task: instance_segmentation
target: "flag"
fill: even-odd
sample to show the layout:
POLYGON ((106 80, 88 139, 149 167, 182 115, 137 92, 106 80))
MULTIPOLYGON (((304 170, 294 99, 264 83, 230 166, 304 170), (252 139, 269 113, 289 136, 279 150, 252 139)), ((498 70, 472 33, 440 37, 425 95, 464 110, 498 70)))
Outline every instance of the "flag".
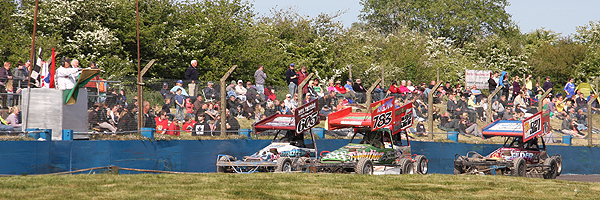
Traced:
POLYGON ((86 84, 93 78, 97 75, 99 74, 100 70, 98 69, 83 69, 80 74, 75 85, 72 89, 68 89, 63 91, 63 100, 65 105, 71 105, 76 103, 79 90, 79 88, 83 87, 86 84))
POLYGON ((43 61, 41 53, 42 52, 42 48, 40 48, 38 52, 36 64, 32 67, 32 71, 30 73, 30 79, 34 86, 35 85, 36 87, 40 87, 40 71, 45 62, 43 61))
POLYGON ((52 55, 51 66, 49 80, 49 88, 55 88, 55 78, 54 80, 55 72, 55 50, 53 47, 52 51, 52 55))
POLYGON ((54 61, 55 57, 54 49, 53 47, 52 54, 51 63, 44 62, 44 63, 41 68, 40 73, 40 83, 41 81, 40 87, 43 88, 51 88, 50 85, 52 79, 52 81, 54 80, 52 75, 51 75, 49 67, 50 67, 50 64, 54 65, 54 61))

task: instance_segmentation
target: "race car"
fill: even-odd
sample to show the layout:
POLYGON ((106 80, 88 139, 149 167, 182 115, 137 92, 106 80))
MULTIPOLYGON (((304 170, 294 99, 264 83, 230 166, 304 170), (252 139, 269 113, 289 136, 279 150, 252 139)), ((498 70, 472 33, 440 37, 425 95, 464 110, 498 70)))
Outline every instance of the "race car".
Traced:
POLYGON ((558 154, 549 157, 546 151, 546 146, 542 136, 548 133, 551 129, 549 122, 549 113, 538 112, 532 116, 522 121, 512 120, 499 120, 492 123, 483 128, 483 137, 488 138, 498 136, 502 136, 506 137, 503 147, 496 150, 485 156, 473 151, 468 152, 465 156, 456 153, 454 160, 454 174, 506 175, 521 176, 550 179, 554 179, 561 174, 562 168, 562 157, 558 154))
POLYGON ((311 158, 315 159, 316 151, 313 144, 305 144, 303 134, 298 135, 294 134, 294 115, 286 115, 276 114, 265 119, 255 124, 254 127, 257 133, 268 130, 276 130, 275 136, 270 144, 257 152, 249 156, 245 156, 242 160, 230 155, 218 155, 216 164, 218 173, 242 173, 265 172, 288 172, 296 170, 299 163, 303 163, 311 158), (278 138, 279 135, 284 137, 278 138), (281 134, 283 132, 286 134, 281 134))
POLYGON ((328 123, 330 129, 335 129, 351 127, 355 129, 354 134, 349 144, 334 151, 330 152, 321 152, 324 156, 317 160, 306 160, 304 165, 299 166, 312 172, 347 173, 372 174, 377 170, 384 174, 394 173, 399 174, 410 174, 414 173, 425 174, 428 172, 428 161, 425 156, 421 155, 411 154, 411 147, 406 133, 404 130, 412 125, 412 104, 408 104, 401 107, 395 107, 393 97, 381 101, 380 103, 376 102, 372 113, 353 113, 350 107, 328 115, 329 120, 328 123), (353 143, 355 136, 359 133, 363 135, 362 140, 357 143, 353 143))
POLYGON ((254 129, 257 134, 263 131, 274 130, 276 132, 271 144, 255 153, 240 160, 230 155, 217 155, 217 172, 232 172, 241 173, 264 172, 288 172, 300 170, 298 165, 302 165, 312 159, 316 159, 316 154, 317 150, 314 135, 311 129, 319 124, 318 109, 318 101, 316 99, 299 107, 294 110, 294 115, 289 115, 275 114, 260 121, 253 125, 254 129), (304 134, 310 134, 312 138, 312 144, 305 144, 304 139, 304 134), (283 130, 285 133, 282 138, 278 139, 277 138, 283 130))

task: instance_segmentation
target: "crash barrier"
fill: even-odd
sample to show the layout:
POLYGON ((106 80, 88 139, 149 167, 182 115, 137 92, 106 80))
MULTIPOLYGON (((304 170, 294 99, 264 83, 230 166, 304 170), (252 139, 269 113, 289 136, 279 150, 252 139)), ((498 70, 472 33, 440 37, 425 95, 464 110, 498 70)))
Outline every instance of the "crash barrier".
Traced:
POLYGON ((572 138, 572 136, 568 135, 566 135, 562 137, 563 141, 564 144, 568 144, 566 145, 572 146, 571 140, 572 138))
MULTIPOLYGON (((95 141, 89 140, 85 141, 49 141, 45 142, 33 141, 0 141, 0 174, 44 174, 79 170, 105 166, 117 166, 124 168, 178 172, 215 172, 217 155, 221 154, 230 155, 240 158, 250 155, 269 144, 271 140, 162 140, 158 141, 146 140, 113 141, 109 140, 95 141)), ((459 153, 463 155, 470 151, 475 151, 485 155, 500 147, 500 144, 474 144, 429 142, 411 141, 412 154, 425 155, 429 161, 429 173, 453 174, 453 161, 455 154, 459 153)), ((563 161, 563 174, 600 174, 600 159, 596 159, 600 152, 600 147, 574 147, 550 145, 548 149, 548 155, 561 154, 563 161)), ((345 145, 350 141, 345 139, 332 139, 330 140, 316 140, 318 152, 332 151, 345 145)), ((129 171, 121 173, 140 173, 153 171, 129 171)))
POLYGON ((458 135, 459 133, 455 131, 451 131, 447 133, 447 137, 448 139, 458 143, 458 135))

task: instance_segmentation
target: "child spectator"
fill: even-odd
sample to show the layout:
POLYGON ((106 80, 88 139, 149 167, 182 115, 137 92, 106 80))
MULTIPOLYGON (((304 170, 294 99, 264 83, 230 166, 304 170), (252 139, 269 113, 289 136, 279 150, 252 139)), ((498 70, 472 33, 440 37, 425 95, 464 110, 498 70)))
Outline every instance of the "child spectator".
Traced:
POLYGON ((187 98, 185 101, 186 115, 186 116, 190 116, 191 118, 195 118, 194 114, 192 113, 194 113, 193 106, 194 106, 191 101, 191 98, 187 98))
POLYGON ((195 124, 196 124, 196 121, 193 120, 192 117, 188 116, 185 116, 185 121, 182 126, 182 130, 186 132, 186 133, 190 133, 193 129, 195 124))
POLYGON ((176 118, 181 121, 184 117, 184 110, 185 106, 184 105, 185 101, 184 100, 184 96, 182 95, 182 91, 179 87, 177 90, 177 95, 174 97, 176 105, 176 118))

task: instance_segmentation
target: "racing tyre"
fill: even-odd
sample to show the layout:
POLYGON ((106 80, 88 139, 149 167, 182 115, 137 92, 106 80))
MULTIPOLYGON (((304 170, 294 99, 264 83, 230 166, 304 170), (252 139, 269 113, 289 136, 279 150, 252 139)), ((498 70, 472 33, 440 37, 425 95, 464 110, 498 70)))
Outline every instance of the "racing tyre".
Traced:
POLYGON ((403 158, 399 160, 399 164, 402 171, 401 170, 401 174, 412 174, 414 173, 413 164, 411 160, 407 158, 403 158))
MULTIPOLYGON (((226 171, 226 167, 222 166, 217 166, 217 173, 225 173, 226 171)), ((228 161, 230 160, 226 157, 228 156, 223 156, 219 158, 219 161, 228 161)))
POLYGON ((358 174, 372 174, 373 170, 373 165, 371 160, 367 158, 361 158, 355 167, 355 172, 358 174))
POLYGON ((521 177, 525 176, 526 170, 526 165, 525 160, 519 157, 517 159, 516 157, 513 161, 512 175, 515 176, 521 176, 521 177))
POLYGON ((556 154, 554 155, 550 158, 555 158, 557 162, 558 167, 557 170, 556 176, 560 176, 562 171, 562 157, 560 155, 556 154))
POLYGON ((275 172, 291 172, 292 170, 292 162, 290 158, 286 157, 280 157, 277 161, 275 169, 275 172))
POLYGON ((465 158, 463 156, 459 156, 456 160, 454 164, 454 174, 457 175, 464 174, 465 172, 462 165, 457 165, 456 163, 458 160, 462 164, 465 158))
POLYGON ((416 169, 416 173, 421 174, 427 174, 428 172, 428 161, 425 156, 421 155, 416 155, 414 161, 415 159, 416 169))
POLYGON ((557 176, 559 168, 559 165, 557 160, 556 157, 552 156, 544 161, 544 165, 549 165, 550 167, 546 173, 544 174, 544 178, 547 179, 555 179, 557 176))

